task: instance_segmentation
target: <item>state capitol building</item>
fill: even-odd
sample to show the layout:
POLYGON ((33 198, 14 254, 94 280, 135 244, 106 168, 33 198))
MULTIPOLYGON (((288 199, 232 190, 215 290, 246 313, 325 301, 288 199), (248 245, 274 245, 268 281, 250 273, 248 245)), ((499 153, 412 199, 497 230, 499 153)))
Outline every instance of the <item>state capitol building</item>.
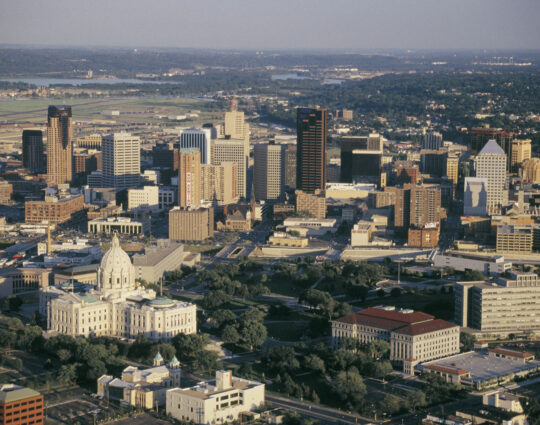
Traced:
POLYGON ((182 302, 163 297, 156 297, 156 292, 137 285, 135 281, 136 272, 127 253, 121 248, 116 233, 112 240, 112 246, 103 256, 97 275, 97 286, 78 282, 71 280, 58 285, 48 287, 40 290, 40 312, 47 317, 47 329, 52 332, 74 336, 109 336, 123 338, 134 338, 139 334, 143 334, 152 340, 168 342, 179 333, 189 334, 196 333, 196 306, 190 303, 182 302))

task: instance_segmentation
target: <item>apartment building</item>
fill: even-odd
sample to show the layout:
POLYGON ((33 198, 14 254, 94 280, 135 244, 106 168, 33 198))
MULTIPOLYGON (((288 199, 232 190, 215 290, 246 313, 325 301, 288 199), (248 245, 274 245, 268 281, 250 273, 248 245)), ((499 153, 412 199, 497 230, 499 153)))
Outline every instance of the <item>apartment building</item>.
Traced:
POLYGON ((496 237, 496 252, 500 254, 508 253, 509 254, 529 254, 533 252, 534 231, 532 226, 528 225, 523 226, 502 224, 502 225, 497 226, 496 237))
POLYGON ((104 187, 112 187, 119 190, 138 187, 140 180, 140 138, 129 133, 117 133, 108 135, 102 137, 102 183, 104 187))

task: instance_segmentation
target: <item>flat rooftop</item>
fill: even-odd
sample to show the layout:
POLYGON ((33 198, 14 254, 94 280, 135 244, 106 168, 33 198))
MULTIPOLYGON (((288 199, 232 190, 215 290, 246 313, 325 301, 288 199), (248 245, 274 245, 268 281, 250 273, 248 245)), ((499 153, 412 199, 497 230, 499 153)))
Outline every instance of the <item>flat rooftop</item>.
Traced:
POLYGON ((518 373, 533 369, 540 367, 540 361, 532 361, 525 363, 519 361, 508 359, 490 356, 486 353, 474 352, 468 352, 433 361, 424 363, 419 367, 421 368, 430 365, 435 365, 441 368, 456 369, 465 369, 471 373, 471 377, 474 382, 480 382, 508 375, 514 373, 518 373))

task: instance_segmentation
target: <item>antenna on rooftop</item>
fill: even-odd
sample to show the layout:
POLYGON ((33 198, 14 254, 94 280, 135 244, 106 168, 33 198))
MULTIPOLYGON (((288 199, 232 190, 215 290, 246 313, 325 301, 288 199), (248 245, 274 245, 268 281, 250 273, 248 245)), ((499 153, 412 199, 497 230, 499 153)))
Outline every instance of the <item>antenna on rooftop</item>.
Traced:
POLYGON ((163 291, 162 276, 160 279, 160 296, 163 296, 163 291))

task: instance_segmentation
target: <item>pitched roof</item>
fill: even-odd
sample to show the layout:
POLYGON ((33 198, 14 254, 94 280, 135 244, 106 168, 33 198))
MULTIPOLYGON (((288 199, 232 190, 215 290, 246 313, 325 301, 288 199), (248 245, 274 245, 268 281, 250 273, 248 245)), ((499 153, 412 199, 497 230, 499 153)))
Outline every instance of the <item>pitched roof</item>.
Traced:
POLYGON ((397 322, 402 323, 417 323, 426 321, 434 319, 434 316, 421 312, 411 312, 413 311, 406 312, 397 310, 389 310, 381 308, 372 307, 360 311, 356 314, 363 316, 368 316, 380 318, 397 322))
POLYGON ((395 332, 401 334, 414 336, 433 332, 446 329, 452 328, 458 326, 454 324, 440 319, 436 319, 427 322, 411 324, 395 330, 395 332))
POLYGON ((516 357, 521 358, 525 358, 533 356, 533 354, 528 352, 525 352, 514 350, 502 348, 492 348, 494 349, 489 349, 490 352, 492 352, 504 355, 516 357))
POLYGON ((469 371, 465 369, 455 367, 443 366, 442 366, 434 364, 432 365, 428 365, 424 367, 428 369, 454 375, 460 375, 467 374, 469 371))
POLYGON ((496 154, 505 155, 504 151, 495 140, 489 140, 478 154, 478 155, 487 154, 496 154))

